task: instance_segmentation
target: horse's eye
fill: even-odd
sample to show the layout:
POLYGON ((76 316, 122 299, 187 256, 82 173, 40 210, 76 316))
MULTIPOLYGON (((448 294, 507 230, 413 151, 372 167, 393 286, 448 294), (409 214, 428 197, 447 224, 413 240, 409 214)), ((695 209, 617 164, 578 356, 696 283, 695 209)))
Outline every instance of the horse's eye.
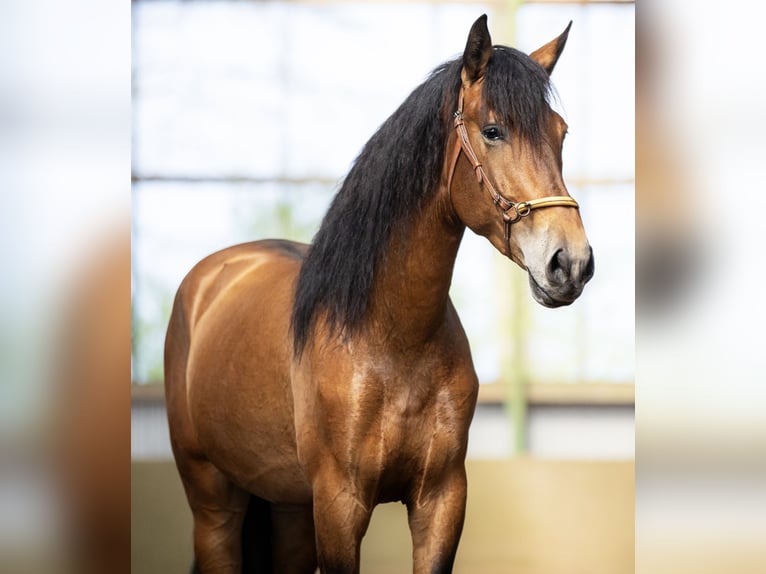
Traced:
POLYGON ((502 133, 500 129, 496 126, 487 126, 482 130, 482 134, 486 139, 494 141, 494 140, 498 140, 502 139, 502 133))

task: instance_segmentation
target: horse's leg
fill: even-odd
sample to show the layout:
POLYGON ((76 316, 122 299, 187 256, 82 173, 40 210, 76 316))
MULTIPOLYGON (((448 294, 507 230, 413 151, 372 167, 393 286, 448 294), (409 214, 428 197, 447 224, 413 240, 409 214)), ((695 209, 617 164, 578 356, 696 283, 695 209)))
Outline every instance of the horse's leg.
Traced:
POLYGON ((240 574, 242 557, 241 546, 241 532, 250 497, 248 493, 235 486, 211 463, 203 459, 188 459, 180 461, 179 468, 182 480, 193 515, 194 525, 194 547, 196 567, 201 574, 240 574))
POLYGON ((322 574, 359 574, 359 564, 361 540, 368 527, 373 508, 363 502, 364 498, 350 481, 336 473, 320 473, 314 480, 314 518, 319 566, 322 574))
POLYGON ((187 372, 190 344, 189 319, 184 303, 184 284, 176 295, 167 331, 165 345, 165 376, 166 404, 171 442, 177 468, 193 515, 194 527, 194 555, 193 573, 222 573, 241 574, 242 560, 242 528, 250 500, 250 495, 234 485, 211 463, 206 459, 198 441, 195 427, 189 413, 188 388, 189 377, 187 372))
POLYGON ((426 491, 419 492, 408 504, 408 518, 413 540, 413 573, 418 574, 451 573, 464 520, 467 488, 465 470, 463 466, 454 470, 441 481, 426 491))
POLYGON ((278 505, 272 503, 271 514, 273 532, 274 574, 314 574, 318 565, 317 558, 312 506, 278 505))

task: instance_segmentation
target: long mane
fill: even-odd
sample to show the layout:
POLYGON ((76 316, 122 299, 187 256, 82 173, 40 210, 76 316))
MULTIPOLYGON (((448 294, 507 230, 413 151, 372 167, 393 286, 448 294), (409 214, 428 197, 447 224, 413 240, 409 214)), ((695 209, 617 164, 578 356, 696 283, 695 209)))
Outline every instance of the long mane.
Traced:
MULTIPOLYGON (((382 125, 363 148, 331 204, 311 245, 298 277, 291 322, 295 354, 300 356, 321 313, 332 331, 350 335, 362 326, 368 310, 378 271, 384 265, 391 237, 395 233, 406 233, 410 216, 436 191, 443 166, 451 122, 451 112, 456 109, 462 63, 462 57, 441 65, 420 85, 382 125)), ((510 128, 532 142, 540 141, 543 121, 549 109, 550 83, 544 70, 523 53, 511 48, 496 46, 487 68, 483 90, 484 109, 494 109, 498 117, 510 122, 510 128)))

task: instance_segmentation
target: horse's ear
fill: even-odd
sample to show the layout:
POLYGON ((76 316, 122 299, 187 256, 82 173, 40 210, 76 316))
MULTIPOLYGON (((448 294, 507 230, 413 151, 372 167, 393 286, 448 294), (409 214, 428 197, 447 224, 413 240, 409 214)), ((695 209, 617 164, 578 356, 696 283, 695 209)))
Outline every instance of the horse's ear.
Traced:
POLYGON ((531 53, 530 57, 544 68, 550 76, 565 46, 572 23, 572 21, 570 21, 563 33, 553 40, 531 53))
POLYGON ((492 43, 487 24, 487 18, 486 14, 479 17, 472 26, 469 33, 463 57, 463 67, 461 73, 461 78, 465 84, 471 84, 483 77, 486 67, 492 54, 492 43))

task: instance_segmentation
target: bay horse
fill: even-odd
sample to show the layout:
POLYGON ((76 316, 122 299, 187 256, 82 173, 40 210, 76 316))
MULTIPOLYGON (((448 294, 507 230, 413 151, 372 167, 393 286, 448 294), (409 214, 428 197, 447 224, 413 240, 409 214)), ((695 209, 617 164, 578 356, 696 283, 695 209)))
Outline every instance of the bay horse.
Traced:
POLYGON ((466 226, 527 272, 533 298, 548 308, 572 304, 594 272, 593 257, 575 200, 570 197, 563 182, 561 151, 567 125, 550 106, 550 75, 564 47, 570 29, 529 55, 508 47, 492 45, 485 15, 472 24, 463 55, 438 67, 381 126, 364 147, 333 200, 311 245, 266 239, 227 248, 201 260, 182 281, 175 299, 165 342, 166 401, 173 452, 193 516, 195 568, 204 573, 252 571, 290 573, 358 573, 360 546, 375 505, 398 500, 407 506, 415 573, 451 572, 463 524, 466 500, 465 455, 479 387, 466 336, 448 293, 456 255, 466 226))

